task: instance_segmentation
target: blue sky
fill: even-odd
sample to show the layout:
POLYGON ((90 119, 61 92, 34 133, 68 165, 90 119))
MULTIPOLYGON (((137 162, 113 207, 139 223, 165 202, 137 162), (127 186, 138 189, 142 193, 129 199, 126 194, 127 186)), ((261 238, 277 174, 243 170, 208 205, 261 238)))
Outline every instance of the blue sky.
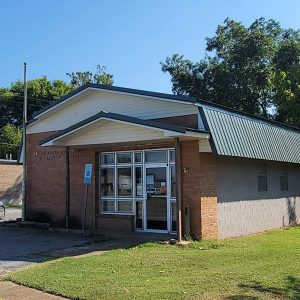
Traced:
POLYGON ((222 23, 226 17, 241 21, 248 25, 256 19, 262 16, 279 20, 283 27, 300 28, 300 20, 299 16, 300 0, 225 0, 94 0, 25 0, 0 0, 0 7, 1 14, 0 23, 1 42, 0 47, 0 87, 8 86, 10 82, 22 78, 24 60, 28 63, 28 75, 29 79, 44 75, 51 79, 60 79, 67 80, 65 73, 74 71, 95 70, 97 64, 105 65, 108 71, 114 75, 115 85, 164 92, 171 92, 170 76, 162 72, 159 63, 172 54, 179 53, 192 60, 198 60, 204 57, 205 51, 205 38, 213 36, 218 24, 222 23))

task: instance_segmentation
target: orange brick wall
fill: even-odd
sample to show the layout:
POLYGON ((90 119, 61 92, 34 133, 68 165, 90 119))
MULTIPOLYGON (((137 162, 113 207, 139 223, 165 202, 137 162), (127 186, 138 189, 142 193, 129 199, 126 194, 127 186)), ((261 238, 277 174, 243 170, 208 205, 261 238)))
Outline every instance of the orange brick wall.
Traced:
POLYGON ((218 222, 217 201, 217 197, 201 197, 200 199, 201 227, 201 237, 204 239, 218 239, 218 222))
MULTIPOLYGON (((181 146, 182 152, 182 198, 183 205, 182 210, 184 213, 184 206, 190 206, 190 223, 191 235, 197 238, 210 239, 218 239, 217 216, 217 203, 216 180, 216 158, 213 154, 207 153, 198 153, 198 141, 192 141, 190 142, 183 142, 181 146), (183 172, 184 168, 187 173, 183 172)), ((185 222, 183 214, 183 222, 185 222)))
POLYGON ((65 170, 65 148, 47 148, 38 146, 40 141, 54 133, 53 131, 45 133, 31 134, 27 136, 27 190, 26 215, 28 220, 43 222, 49 222, 59 226, 65 226, 65 195, 66 191, 65 170))
MULTIPOLYGON (((27 156, 28 192, 27 213, 29 220, 50 222, 57 226, 65 226, 65 220, 66 210, 65 206, 66 192, 66 152, 64 148, 41 147, 37 145, 41 140, 53 134, 53 132, 33 134, 28 135, 27 156)), ((198 141, 186 141, 181 143, 182 151, 182 165, 188 172, 184 173, 182 168, 183 219, 184 223, 184 207, 188 205, 191 209, 190 229, 193 236, 200 238, 210 239, 217 238, 218 234, 216 208, 217 210, 216 183, 216 162, 214 154, 198 153, 198 141)), ((110 229, 132 231, 133 227, 132 218, 110 217, 99 215, 98 187, 98 153, 102 151, 111 151, 152 148, 174 147, 174 143, 157 143, 134 145, 112 146, 107 145, 84 148, 76 147, 70 147, 69 157, 70 161, 70 227, 80 227, 84 202, 85 186, 83 182, 84 163, 92 163, 94 168, 93 173, 93 180, 89 190, 87 214, 87 228, 110 229)), ((197 121, 193 118, 192 122, 197 121)))

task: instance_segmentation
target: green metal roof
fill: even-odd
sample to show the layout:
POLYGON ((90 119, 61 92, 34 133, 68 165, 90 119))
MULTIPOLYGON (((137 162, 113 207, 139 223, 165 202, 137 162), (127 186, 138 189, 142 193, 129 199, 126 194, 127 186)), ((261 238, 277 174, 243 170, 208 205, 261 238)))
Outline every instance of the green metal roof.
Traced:
POLYGON ((211 132, 213 143, 212 147, 217 154, 230 156, 251 158, 294 163, 300 163, 300 131, 286 126, 246 116, 207 106, 201 106, 200 112, 204 120, 206 129, 211 132))

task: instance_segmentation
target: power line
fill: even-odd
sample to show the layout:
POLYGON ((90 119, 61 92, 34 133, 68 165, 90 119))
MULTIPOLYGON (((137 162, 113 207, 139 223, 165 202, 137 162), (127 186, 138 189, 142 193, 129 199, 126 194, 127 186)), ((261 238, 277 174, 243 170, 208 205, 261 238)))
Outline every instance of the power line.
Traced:
MULTIPOLYGON (((53 99, 55 100, 48 100, 36 98, 30 97, 26 97, 29 99, 36 100, 44 102, 51 103, 57 100, 53 99)), ((24 96, 23 96, 16 94, 11 95, 14 97, 18 97, 23 99, 24 96)), ((6 99, 10 99, 10 98, 6 96, 6 99)))
MULTIPOLYGON (((26 97, 29 99, 36 100, 44 102, 51 103, 57 100, 47 100, 36 98, 30 97, 26 97)), ((19 95, 15 94, 13 95, 19 97, 23 99, 24 96, 19 95)))
MULTIPOLYGON (((0 104, 2 102, 6 104, 14 103, 18 104, 23 105, 23 102, 19 102, 11 100, 7 101, 3 100, 0 100, 0 104)), ((34 104, 30 104, 30 106, 33 106, 41 108, 44 107, 42 105, 34 104)))

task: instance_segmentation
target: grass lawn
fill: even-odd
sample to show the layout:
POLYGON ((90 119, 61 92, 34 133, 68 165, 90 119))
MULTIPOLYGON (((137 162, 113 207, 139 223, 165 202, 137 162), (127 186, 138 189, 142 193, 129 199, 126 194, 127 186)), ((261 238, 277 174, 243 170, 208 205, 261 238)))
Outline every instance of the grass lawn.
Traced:
POLYGON ((181 247, 154 243, 150 243, 126 250, 115 250, 102 255, 79 258, 65 258, 33 266, 10 275, 8 279, 18 283, 68 297, 72 299, 213 299, 288 299, 293 300, 300 299, 300 227, 268 232, 263 234, 220 242, 195 242, 186 247, 181 247))
POLYGON ((22 209, 22 205, 15 205, 7 204, 6 203, 5 208, 9 209, 10 208, 18 209, 22 209))

